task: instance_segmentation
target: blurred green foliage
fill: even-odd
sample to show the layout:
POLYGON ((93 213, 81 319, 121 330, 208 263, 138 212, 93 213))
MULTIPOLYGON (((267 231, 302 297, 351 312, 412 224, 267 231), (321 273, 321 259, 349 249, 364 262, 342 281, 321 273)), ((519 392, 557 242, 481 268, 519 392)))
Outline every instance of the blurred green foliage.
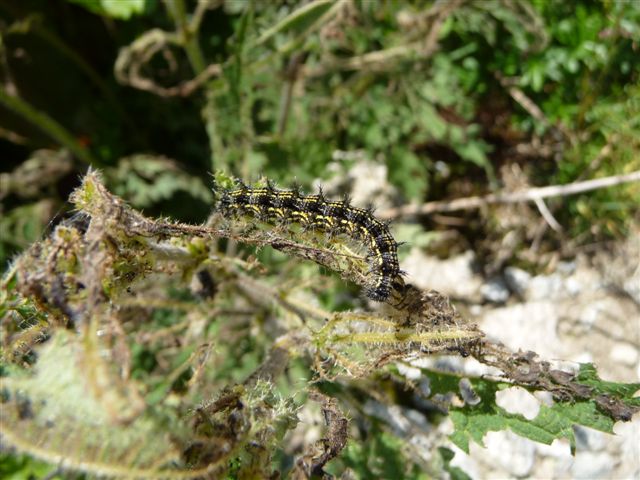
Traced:
POLYGON ((52 480, 58 480, 64 478, 61 474, 55 474, 56 468, 46 463, 37 461, 32 458, 25 455, 16 455, 0 452, 0 473, 4 479, 11 480, 27 480, 45 478, 49 478, 52 480))
MULTIPOLYGON (((196 184, 216 168, 251 179, 264 175, 287 184, 294 178, 307 186, 315 178, 328 178, 334 151, 360 151, 363 157, 387 165, 389 181, 402 192, 398 202, 431 200, 485 192, 502 187, 500 169, 513 163, 525 166, 531 185, 553 184, 638 170, 638 45, 640 10, 637 2, 582 2, 576 5, 558 1, 507 2, 500 0, 438 4, 427 2, 312 2, 306 5, 272 2, 204 2, 127 0, 57 1, 0 2, 5 90, 58 123, 102 166, 114 166, 113 186, 137 206, 191 221, 205 218, 209 199, 196 184), (185 96, 132 89, 136 75, 156 87, 171 88, 200 74, 209 63, 219 63, 219 71, 185 96), (116 64, 117 54, 152 27, 164 28, 167 35, 141 58, 134 56, 125 67, 116 64), (126 156, 146 154, 148 172, 154 156, 169 158, 182 173, 154 179, 142 173, 126 156), (520 146, 529 144, 539 147, 523 156, 520 146)), ((569 205, 556 213, 575 238, 586 232, 601 237, 624 234, 638 189, 623 187, 560 201, 569 205)), ((3 171, 8 172, 29 157, 33 149, 53 146, 43 126, 3 104, 3 171)), ((2 260, 38 237, 49 218, 32 214, 24 225, 24 201, 10 194, 3 202, 2 260)), ((68 193, 74 182, 67 177, 58 190, 68 193)), ((354 160, 341 160, 338 171, 347 171, 354 160)), ((480 227, 467 232, 473 243, 480 227)), ((165 169, 161 158, 154 169, 165 169)), ((53 198, 59 208, 63 195, 53 198)))
POLYGON ((75 3, 98 15, 124 20, 129 20, 132 16, 141 14, 154 3, 147 0, 68 0, 72 3, 75 3))
MULTIPOLYGON (((11 257, 41 237, 52 219, 66 216, 64 201, 90 163, 104 170, 110 189, 147 214, 198 222, 206 220, 212 201, 210 174, 217 169, 252 181, 263 175, 288 186, 295 180, 308 187, 318 178, 331 182, 364 159, 386 166, 389 182, 397 189, 396 204, 455 198, 501 190, 508 183, 503 172, 518 165, 528 186, 559 184, 640 170, 640 3, 616 1, 563 2, 559 0, 414 2, 357 1, 323 2, 96 0, 0 0, 0 201, 0 262, 4 271, 11 257)), ((550 250, 571 238, 578 245, 626 235, 640 200, 638 185, 628 185, 548 202, 565 233, 547 232, 545 247, 550 250)), ((390 478, 384 471, 399 466, 375 464, 381 457, 400 459, 401 442, 385 432, 361 444, 349 443, 340 462, 364 477, 390 478)), ((217 375, 238 381, 255 369, 268 338, 257 334, 230 346, 217 375)), ((460 214, 466 239, 473 246, 503 236, 497 221, 474 222, 475 215, 460 214)), ((159 353, 142 348, 134 351, 134 376, 142 376, 156 369, 159 353)), ((154 379, 148 402, 181 388, 187 378, 154 379)), ((37 462, 25 467, 22 457, 3 457, 0 466, 7 475, 30 469, 39 474, 48 471, 37 462)), ((178 321, 176 311, 152 317, 149 329, 171 326, 178 321)), ((442 226, 427 217, 414 229, 416 238, 442 226)), ((332 290, 323 302, 332 309, 347 308, 332 290)), ((415 464, 406 464, 407 478, 422 478, 415 464)), ((278 262, 278 255, 260 252, 262 262, 278 262)), ((168 369, 176 370, 186 358, 180 356, 168 369)), ((298 266, 302 278, 309 266, 298 266)))

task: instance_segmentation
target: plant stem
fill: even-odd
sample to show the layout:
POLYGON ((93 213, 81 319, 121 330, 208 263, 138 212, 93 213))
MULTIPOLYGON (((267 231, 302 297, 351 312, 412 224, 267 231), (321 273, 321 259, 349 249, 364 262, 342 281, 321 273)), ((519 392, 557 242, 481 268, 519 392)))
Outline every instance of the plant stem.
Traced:
MULTIPOLYGON (((174 22, 179 40, 187 55, 188 59, 195 74, 198 75, 204 72, 206 68, 206 63, 202 51, 198 42, 198 32, 190 29, 186 16, 186 9, 184 0, 165 0, 165 4, 168 12, 174 22)), ((206 103, 203 112, 206 124, 206 128, 211 152, 211 169, 213 172, 218 161, 218 168, 222 168, 222 160, 223 146, 217 134, 217 125, 214 90, 212 82, 208 82, 205 94, 206 98, 206 103)))
POLYGON ((97 166, 101 166, 103 163, 93 156, 89 150, 79 144, 75 139, 71 133, 55 120, 45 113, 36 109, 26 102, 18 97, 9 95, 5 90, 3 86, 0 86, 0 103, 25 119, 38 127, 57 142, 69 150, 80 160, 88 165, 97 166))

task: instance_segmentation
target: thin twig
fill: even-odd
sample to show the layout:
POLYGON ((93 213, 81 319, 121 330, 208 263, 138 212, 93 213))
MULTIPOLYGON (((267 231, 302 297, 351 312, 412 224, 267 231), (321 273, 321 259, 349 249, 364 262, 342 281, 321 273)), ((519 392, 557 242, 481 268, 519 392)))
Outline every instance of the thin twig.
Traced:
POLYGON ((508 90, 509 95, 519 104, 535 119, 546 127, 550 127, 551 123, 537 104, 519 88, 513 85, 507 85, 505 81, 500 81, 508 90))
POLYGON ((13 131, 0 127, 0 139, 4 139, 10 142, 20 145, 25 145, 29 143, 29 139, 13 131))
POLYGON ((534 202, 540 213, 544 219, 549 225, 552 229, 558 232, 562 231, 562 227, 559 223, 555 218, 545 203, 543 199, 539 198, 535 198, 534 202))
POLYGON ((433 51, 424 51, 423 42, 419 41, 411 44, 397 46, 382 50, 370 52, 357 56, 332 60, 317 66, 304 69, 304 75, 309 78, 321 76, 331 72, 343 70, 347 71, 352 70, 359 70, 367 68, 374 69, 379 65, 384 70, 388 69, 390 62, 399 59, 414 56, 421 59, 428 57, 433 51))
POLYGON ((282 90, 278 115, 277 130, 277 135, 280 137, 284 136, 292 102, 294 88, 298 79, 299 70, 304 60, 305 54, 299 52, 291 56, 285 74, 285 81, 282 87, 282 90))
MULTIPOLYGON (((580 174, 576 179, 576 181, 581 181, 590 174, 598 169, 605 158, 609 157, 612 151, 612 146, 618 139, 618 134, 613 134, 607 139, 607 143, 605 144, 597 155, 590 163, 580 174)), ((547 225, 552 225, 545 216, 543 211, 541 209, 541 214, 545 217, 546 223, 542 223, 540 227, 537 228, 534 238, 529 250, 533 252, 537 251, 541 241, 547 229, 547 225)), ((548 210, 552 217, 554 208, 548 210)), ((546 209, 546 204, 543 205, 546 209)))
POLYGON ((412 59, 422 61, 432 56, 439 49, 438 41, 440 32, 446 18, 464 2, 461 0, 438 2, 423 16, 422 20, 428 20, 428 30, 419 39, 400 45, 347 58, 334 58, 314 67, 306 67, 302 69, 302 75, 307 78, 313 78, 337 71, 365 70, 376 71, 386 71, 393 67, 397 61, 412 59))
POLYGON ((518 192, 490 194, 482 197, 478 196, 469 197, 446 201, 438 201, 430 202, 420 205, 408 205, 383 211, 378 216, 382 218, 393 218, 409 216, 430 214, 436 212, 445 212, 475 209, 491 204, 506 204, 528 202, 534 202, 538 199, 572 195, 602 188, 612 187, 620 184, 640 181, 640 171, 635 171, 627 174, 606 177, 562 185, 556 185, 534 188, 518 192))
POLYGON ((199 31, 201 23, 207 10, 211 10, 216 9, 223 5, 224 1, 222 0, 200 0, 197 4, 188 27, 191 33, 196 33, 199 31))
POLYGON ((44 131, 47 135, 66 148, 77 158, 88 165, 100 166, 101 162, 93 156, 91 152, 80 144, 68 130, 46 113, 35 108, 24 100, 19 97, 10 95, 0 84, 0 103, 7 108, 44 131))

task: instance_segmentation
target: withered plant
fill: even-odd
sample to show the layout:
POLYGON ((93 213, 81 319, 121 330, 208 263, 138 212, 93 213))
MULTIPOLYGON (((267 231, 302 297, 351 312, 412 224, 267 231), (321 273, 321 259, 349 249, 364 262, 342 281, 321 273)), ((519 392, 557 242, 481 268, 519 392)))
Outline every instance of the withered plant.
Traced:
MULTIPOLYGON (((640 403, 633 395, 639 386, 601 382, 592 366, 584 364, 578 376, 552 369, 532 352, 513 353, 484 339, 481 330, 461 317, 443 295, 400 282, 387 303, 359 311, 325 311, 316 300, 330 270, 343 277, 338 285, 367 284, 368 265, 346 237, 327 238, 309 230, 264 228, 244 219, 223 219, 214 211, 206 225, 195 226, 144 217, 106 189, 98 172, 91 171, 71 197, 76 213, 16 259, 2 283, 2 375, 0 424, 3 444, 67 470, 117 478, 219 478, 228 473, 238 478, 275 478, 285 472, 297 479, 329 475, 327 464, 341 453, 350 440, 360 445, 367 400, 392 406, 399 392, 411 392, 452 417, 456 429, 450 439, 466 450, 470 439, 481 441, 485 432, 509 428, 521 435, 546 443, 565 436, 574 443, 571 426, 578 423, 610 432, 615 421, 628 421, 640 403), (398 365, 439 352, 472 357, 496 369, 494 377, 464 379, 456 374, 422 369, 431 386, 426 390, 399 374, 398 365), (506 412, 495 404, 495 392, 512 385, 551 392, 556 404, 544 407, 533 421, 506 412), (325 422, 318 441, 296 440, 300 410, 315 404, 325 422), (259 255, 276 250, 286 255, 279 272, 268 271, 254 254, 245 255, 244 245, 254 246, 259 255), (307 281, 289 265, 305 265, 307 281), (310 260, 324 268, 309 268, 310 260)), ((418 456, 408 463, 433 472, 449 468, 450 450, 442 449, 429 462, 418 456)))

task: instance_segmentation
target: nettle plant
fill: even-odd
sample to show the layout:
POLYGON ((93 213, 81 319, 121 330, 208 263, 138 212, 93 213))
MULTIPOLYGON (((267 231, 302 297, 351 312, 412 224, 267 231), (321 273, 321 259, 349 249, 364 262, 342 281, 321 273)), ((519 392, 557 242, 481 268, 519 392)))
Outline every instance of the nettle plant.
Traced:
MULTIPOLYGON (((611 433, 615 421, 629 421, 640 406, 640 399, 634 396, 640 385, 600 381, 594 366, 584 363, 576 375, 553 369, 533 352, 512 352, 485 339, 478 328, 461 317, 442 294, 417 289, 397 274, 384 301, 355 311, 345 310, 347 282, 371 288, 372 252, 362 252, 362 237, 347 228, 342 232, 310 221, 278 221, 243 210, 230 213, 229 196, 242 197, 247 209, 258 201, 246 198, 247 192, 273 192, 272 186, 240 187, 235 194, 229 177, 216 175, 218 207, 205 225, 195 226, 144 217, 106 189, 98 172, 89 172, 71 198, 77 212, 15 260, 2 282, 0 425, 3 445, 66 470, 107 477, 164 478, 274 478, 286 472, 296 478, 338 475, 348 468, 363 477, 402 475, 415 478, 446 471, 455 477, 464 474, 449 464, 454 453, 444 445, 429 452, 371 410, 372 403, 383 408, 397 404, 403 396, 431 406, 434 421, 448 413, 455 427, 450 440, 467 452, 470 440, 481 443, 485 432, 507 429, 543 444, 564 437, 574 445, 573 426, 577 424, 611 433), (443 352, 474 357, 497 373, 477 379, 424 368, 420 383, 401 375, 402 363, 443 352), (550 393, 555 401, 531 420, 497 406, 496 392, 513 386, 550 393), (322 309, 318 300, 333 288, 334 311, 322 309), (317 417, 318 422, 301 422, 302 410, 317 417)), ((322 195, 299 197, 330 204, 322 195)), ((281 196, 300 195, 296 190, 277 190, 281 196)), ((446 438, 434 438, 434 447, 445 444, 446 438)))

